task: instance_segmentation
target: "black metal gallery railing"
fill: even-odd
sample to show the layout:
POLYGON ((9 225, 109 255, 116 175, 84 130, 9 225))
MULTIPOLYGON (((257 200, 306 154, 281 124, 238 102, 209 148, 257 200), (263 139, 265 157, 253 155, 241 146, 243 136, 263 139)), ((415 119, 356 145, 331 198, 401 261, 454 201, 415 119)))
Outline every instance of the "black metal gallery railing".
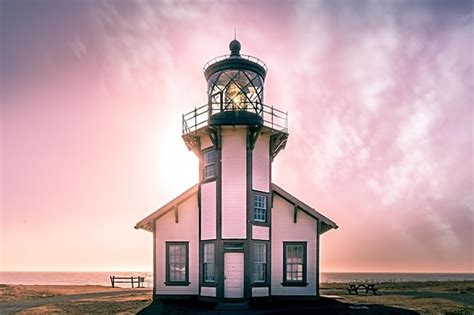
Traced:
POLYGON ((239 58, 248 60, 253 62, 263 67, 267 73, 268 69, 265 63, 261 60, 255 57, 248 55, 241 54, 237 57, 232 56, 228 54, 216 57, 208 61, 203 67, 203 71, 206 71, 207 68, 212 65, 223 60, 225 60, 231 58, 239 58))
POLYGON ((280 110, 272 106, 261 104, 259 104, 257 111, 254 107, 236 108, 222 108, 222 104, 216 104, 210 103, 195 108, 191 111, 182 115, 182 133, 187 134, 194 132, 203 127, 208 125, 210 117, 211 117, 215 114, 225 111, 235 111, 242 110, 258 114, 263 119, 263 125, 276 131, 288 133, 288 113, 280 110))

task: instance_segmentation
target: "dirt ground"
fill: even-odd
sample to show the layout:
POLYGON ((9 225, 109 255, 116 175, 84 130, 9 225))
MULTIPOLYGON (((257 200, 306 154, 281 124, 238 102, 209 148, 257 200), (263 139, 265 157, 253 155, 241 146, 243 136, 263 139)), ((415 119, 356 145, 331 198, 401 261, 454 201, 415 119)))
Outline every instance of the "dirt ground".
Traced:
POLYGON ((151 294, 152 290, 148 288, 133 289, 127 288, 114 288, 102 286, 28 285, 0 285, 0 314, 55 314, 59 313, 68 314, 108 314, 112 313, 127 314, 135 314, 147 306, 151 303, 151 294))
MULTIPOLYGON (((293 304, 288 302, 280 303, 266 303, 254 305, 247 313, 255 314, 311 314, 315 312, 322 313, 345 314, 474 314, 474 280, 463 282, 431 282, 409 283, 393 283, 377 284, 378 295, 367 294, 352 295, 347 292, 347 284, 321 284, 321 291, 322 299, 318 302, 314 302, 293 304)), ((213 306, 205 305, 196 302, 188 303, 166 303, 158 302, 152 303, 150 288, 114 288, 99 286, 12 285, 0 285, 0 314, 107 314, 111 313, 124 314, 196 314, 237 314, 243 311, 215 311, 213 306)))
POLYGON ((376 285, 379 294, 375 295, 365 295, 367 294, 353 295, 349 294, 347 290, 347 284, 322 284, 320 294, 333 295, 348 303, 359 305, 375 304, 402 308, 415 311, 422 314, 474 314, 474 281, 433 281, 431 282, 380 283, 376 285))

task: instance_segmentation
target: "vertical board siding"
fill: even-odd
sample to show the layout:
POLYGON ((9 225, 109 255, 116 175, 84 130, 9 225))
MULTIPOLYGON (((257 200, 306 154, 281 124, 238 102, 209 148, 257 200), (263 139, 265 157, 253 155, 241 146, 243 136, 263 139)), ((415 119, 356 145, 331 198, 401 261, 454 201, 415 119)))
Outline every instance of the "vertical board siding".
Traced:
POLYGON ((216 297, 216 287, 201 287, 201 296, 216 297))
POLYGON ((256 225, 252 226, 252 237, 253 239, 262 240, 269 240, 269 229, 268 227, 260 226, 254 226, 256 225))
POLYGON ((213 144, 211 140, 208 135, 204 135, 200 137, 201 149, 202 150, 203 150, 212 146, 213 144))
POLYGON ((246 180, 247 176, 246 165, 247 160, 246 137, 246 128, 234 128, 230 129, 223 129, 222 134, 222 228, 222 238, 230 238, 237 239, 246 238, 246 231, 247 193, 246 180))
POLYGON ((252 290, 252 297, 260 297, 269 296, 269 288, 267 287, 253 287, 252 290))
POLYGON ((252 186, 253 190, 265 192, 269 192, 270 188, 270 159, 269 140, 269 136, 263 134, 258 137, 253 150, 252 165, 252 186))
POLYGON ((310 295, 314 296, 316 293, 316 235, 315 220, 302 211, 298 211, 297 219, 297 223, 294 223, 294 209, 293 205, 274 193, 272 216, 272 245, 271 243, 272 253, 271 257, 272 263, 272 295, 310 295), (308 285, 305 287, 286 287, 280 284, 283 282, 283 241, 298 241, 307 242, 307 279, 308 285))
POLYGON ((204 240, 216 239, 216 182, 214 181, 201 185, 201 239, 204 240))
POLYGON ((156 221, 156 275, 155 282, 156 294, 198 294, 199 290, 199 285, 198 281, 199 275, 199 261, 198 257, 199 251, 199 229, 197 193, 190 198, 186 200, 178 206, 179 216, 179 223, 175 223, 175 212, 171 210, 156 221), (178 241, 189 242, 189 286, 167 286, 163 283, 166 281, 166 241, 178 241))

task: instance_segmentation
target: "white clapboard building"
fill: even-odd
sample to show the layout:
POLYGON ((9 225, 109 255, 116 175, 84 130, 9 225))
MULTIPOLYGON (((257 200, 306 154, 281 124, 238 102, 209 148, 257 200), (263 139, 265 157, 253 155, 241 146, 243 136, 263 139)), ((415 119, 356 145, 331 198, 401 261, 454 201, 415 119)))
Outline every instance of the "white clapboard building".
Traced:
POLYGON ((231 54, 210 60, 204 67, 204 73, 208 86, 208 103, 183 115, 183 138, 188 148, 199 157, 200 179, 198 183, 136 224, 136 228, 153 233, 153 268, 154 298, 198 297, 202 299, 219 301, 237 299, 248 300, 252 298, 271 297, 315 298, 319 297, 319 275, 320 235, 337 226, 334 222, 272 182, 272 161, 285 146, 288 138, 287 114, 264 103, 264 82, 267 71, 266 65, 256 58, 240 54, 241 44, 234 39, 229 46, 231 54))

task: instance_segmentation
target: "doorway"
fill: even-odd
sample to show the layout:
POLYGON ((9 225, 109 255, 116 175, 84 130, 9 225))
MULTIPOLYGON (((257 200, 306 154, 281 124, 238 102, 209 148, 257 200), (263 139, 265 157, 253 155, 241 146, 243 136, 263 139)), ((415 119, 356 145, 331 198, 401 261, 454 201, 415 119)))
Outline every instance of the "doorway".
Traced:
POLYGON ((224 298, 244 298, 244 253, 234 252, 225 252, 224 255, 224 298))

